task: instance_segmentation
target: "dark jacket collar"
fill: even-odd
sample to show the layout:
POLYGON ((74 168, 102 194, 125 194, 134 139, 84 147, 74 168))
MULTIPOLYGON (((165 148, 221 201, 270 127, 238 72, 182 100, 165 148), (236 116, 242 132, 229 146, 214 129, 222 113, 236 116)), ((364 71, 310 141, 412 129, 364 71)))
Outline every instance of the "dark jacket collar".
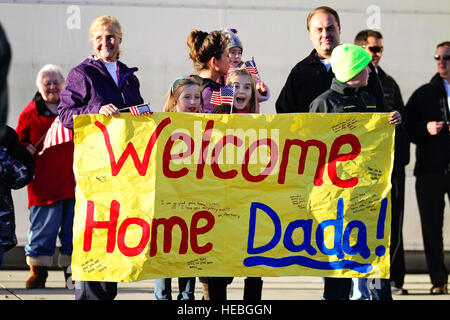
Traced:
POLYGON ((351 96, 355 95, 358 89, 350 86, 345 83, 343 83, 339 82, 336 78, 333 78, 331 86, 331 89, 343 95, 350 96, 351 96))
POLYGON ((324 70, 332 75, 334 75, 331 66, 328 71, 324 64, 321 61, 321 59, 318 54, 316 50, 317 49, 313 49, 309 55, 304 59, 301 61, 311 65, 318 65, 324 68, 322 69, 324 70))
POLYGON ((444 83, 444 79, 438 74, 440 73, 437 73, 431 78, 430 83, 434 86, 435 86, 439 87, 445 91, 444 83))
POLYGON ((54 115, 47 107, 44 100, 43 100, 42 96, 38 90, 34 96, 32 100, 33 101, 35 102, 38 115, 43 116, 49 117, 54 115))
POLYGON ((380 67, 376 67, 376 69, 378 76, 381 80, 381 78, 386 78, 387 76, 387 75, 384 70, 380 67))
POLYGON ((317 49, 313 49, 309 55, 302 61, 305 61, 306 63, 313 64, 322 64, 322 61, 321 63, 320 58, 316 50, 317 49))

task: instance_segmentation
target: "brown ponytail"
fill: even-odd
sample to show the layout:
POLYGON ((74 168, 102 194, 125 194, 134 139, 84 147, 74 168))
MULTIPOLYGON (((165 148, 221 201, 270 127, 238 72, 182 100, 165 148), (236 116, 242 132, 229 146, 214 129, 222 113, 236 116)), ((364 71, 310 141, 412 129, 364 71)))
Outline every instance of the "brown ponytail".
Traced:
POLYGON ((193 29, 189 34, 187 38, 187 44, 190 49, 189 56, 192 61, 193 61, 195 69, 198 71, 208 69, 208 64, 210 60, 214 57, 219 60, 226 49, 228 45, 228 39, 223 33, 219 31, 215 31, 209 34, 205 32, 199 30, 193 29))

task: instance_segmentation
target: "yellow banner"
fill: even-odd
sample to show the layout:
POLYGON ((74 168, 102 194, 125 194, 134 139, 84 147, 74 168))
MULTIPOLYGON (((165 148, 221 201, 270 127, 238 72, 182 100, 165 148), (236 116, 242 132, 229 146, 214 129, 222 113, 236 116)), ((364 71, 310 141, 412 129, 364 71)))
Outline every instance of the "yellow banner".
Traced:
POLYGON ((168 113, 155 113, 147 116, 122 115, 118 118, 95 115, 81 115, 74 118, 75 145, 74 168, 77 182, 72 261, 73 278, 77 280, 128 281, 165 277, 216 276, 289 276, 366 277, 389 278, 390 210, 390 177, 393 163, 394 127, 388 123, 388 114, 317 114, 223 115, 168 113))

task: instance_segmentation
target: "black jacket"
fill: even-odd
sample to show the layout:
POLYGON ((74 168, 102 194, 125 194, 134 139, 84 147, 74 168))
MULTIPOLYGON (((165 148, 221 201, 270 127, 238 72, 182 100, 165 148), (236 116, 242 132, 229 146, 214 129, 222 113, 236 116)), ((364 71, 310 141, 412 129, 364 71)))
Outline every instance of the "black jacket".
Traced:
POLYGON ((371 112, 378 112, 375 97, 366 91, 351 87, 344 83, 339 82, 334 78, 332 81, 331 88, 316 98, 310 105, 310 112, 325 113, 343 113, 350 112, 354 113, 371 112))
POLYGON ((31 155, 19 141, 17 133, 12 128, 5 126, 3 134, 0 139, 0 164, 1 168, 0 173, 0 246, 4 247, 5 251, 10 249, 16 245, 17 241, 15 233, 15 221, 13 200, 11 194, 11 189, 19 189, 23 187, 32 180, 34 171, 34 161, 31 155))
POLYGON ((393 78, 384 72, 382 68, 378 67, 378 77, 382 87, 386 104, 386 111, 388 112, 397 111, 401 113, 403 121, 403 125, 396 126, 395 147, 395 154, 394 161, 393 176, 401 175, 404 176, 404 167, 409 163, 410 155, 409 149, 410 149, 409 141, 407 136, 404 109, 404 105, 400 89, 399 87, 393 78))
MULTIPOLYGON (((309 112, 309 106, 314 99, 329 89, 334 75, 331 68, 328 72, 322 63, 315 49, 308 56, 293 67, 279 96, 276 102, 276 109, 277 113, 286 113, 309 112)), ((376 98, 376 105, 379 110, 385 111, 385 104, 383 91, 377 75, 372 64, 370 63, 371 72, 369 78, 368 86, 361 89, 370 93, 376 98)))
POLYGON ((331 69, 327 72, 326 68, 321 62, 315 49, 310 54, 310 55, 298 63, 293 67, 279 96, 276 102, 276 109, 277 113, 286 113, 309 112, 309 105, 315 98, 330 88, 331 82, 334 76, 334 75, 331 69))
POLYGON ((8 106, 8 97, 7 78, 11 60, 11 50, 5 31, 0 23, 0 133, 4 128, 7 122, 8 106))
POLYGON ((380 66, 377 69, 378 78, 381 84, 384 94, 386 105, 386 112, 398 111, 402 114, 404 111, 404 105, 400 89, 396 82, 390 75, 386 74, 384 70, 380 66))
POLYGON ((444 173, 449 170, 450 150, 450 138, 448 125, 450 120, 448 108, 447 96, 443 82, 439 74, 435 74, 432 78, 430 82, 422 86, 415 91, 410 98, 405 108, 406 123, 408 134, 410 141, 416 144, 416 162, 414 170, 415 175, 434 173, 444 173), (429 121, 443 121, 446 123, 441 131, 436 135, 430 135, 426 126, 429 121))

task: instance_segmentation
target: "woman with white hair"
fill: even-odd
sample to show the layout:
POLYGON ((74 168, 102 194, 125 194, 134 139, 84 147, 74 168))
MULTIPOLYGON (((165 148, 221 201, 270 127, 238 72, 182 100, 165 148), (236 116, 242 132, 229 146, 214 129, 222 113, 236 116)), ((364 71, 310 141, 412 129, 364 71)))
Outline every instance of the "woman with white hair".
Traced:
POLYGON ((64 84, 64 77, 60 67, 48 63, 39 72, 36 79, 37 92, 32 100, 20 114, 16 130, 20 141, 34 158, 35 164, 35 178, 27 185, 28 193, 28 206, 30 210, 30 226, 28 232, 28 243, 25 247, 26 261, 30 268, 30 276, 26 283, 26 289, 45 288, 48 268, 52 265, 58 236, 61 244, 58 265, 65 270, 66 281, 68 277, 67 269, 70 265, 72 250, 72 233, 75 198, 75 181, 72 167, 74 146, 72 142, 60 144, 47 149, 41 154, 44 137, 57 116, 57 106, 60 100, 60 93, 64 84))

